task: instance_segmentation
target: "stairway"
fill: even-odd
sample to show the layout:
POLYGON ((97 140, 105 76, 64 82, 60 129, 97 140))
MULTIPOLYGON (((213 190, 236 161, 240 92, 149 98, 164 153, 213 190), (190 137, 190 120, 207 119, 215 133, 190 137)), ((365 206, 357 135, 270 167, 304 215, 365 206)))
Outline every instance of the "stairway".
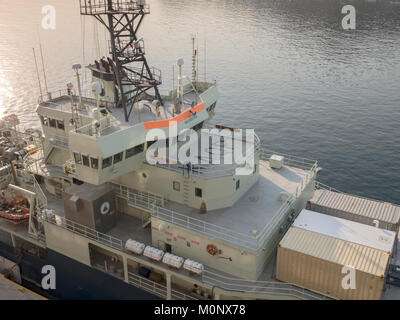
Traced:
POLYGON ((191 179, 190 176, 183 175, 183 201, 186 206, 189 206, 190 202, 190 183, 191 179))
POLYGON ((58 183, 56 183, 55 186, 55 194, 58 198, 62 198, 62 185, 58 183))

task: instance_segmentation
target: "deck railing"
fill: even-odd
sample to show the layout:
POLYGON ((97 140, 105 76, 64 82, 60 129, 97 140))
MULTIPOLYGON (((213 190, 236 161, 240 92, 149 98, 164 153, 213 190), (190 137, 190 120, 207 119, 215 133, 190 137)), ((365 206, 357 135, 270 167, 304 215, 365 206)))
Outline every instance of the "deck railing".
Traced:
POLYGON ((94 128, 94 125, 91 123, 81 126, 76 129, 75 130, 76 133, 91 136, 96 136, 94 137, 106 135, 115 131, 110 131, 111 127, 112 128, 118 129, 120 125, 118 121, 112 116, 110 115, 106 115, 108 116, 103 117, 99 120, 100 126, 98 129, 94 128))
POLYGON ((273 231, 283 218, 288 215, 295 203, 294 196, 287 198, 273 218, 271 223, 266 226, 260 233, 253 235, 232 231, 233 230, 199 220, 166 208, 162 206, 166 201, 163 196, 140 191, 121 185, 110 183, 115 191, 117 196, 127 200, 129 204, 151 212, 153 217, 186 228, 209 235, 221 240, 232 242, 247 249, 254 250, 258 250, 262 248, 267 239, 273 235, 273 231))
POLYGON ((171 290, 171 296, 172 300, 200 300, 192 296, 176 290, 172 289, 171 290))
POLYGON ((210 285, 217 286, 226 290, 250 293, 268 295, 276 297, 282 296, 283 297, 293 297, 294 299, 313 300, 321 300, 322 296, 314 294, 302 288, 294 286, 290 284, 281 282, 270 281, 248 280, 244 279, 227 277, 204 269, 202 276, 202 281, 210 285))
MULTIPOLYGON (((234 163, 230 164, 200 164, 192 164, 188 167, 189 166, 179 163, 162 163, 164 164, 157 163, 156 166, 167 169, 177 172, 207 179, 211 179, 217 177, 221 177, 235 175, 237 170, 244 167, 249 163, 254 162, 254 159, 259 155, 260 151, 260 143, 259 139, 255 134, 255 139, 254 146, 251 153, 246 154, 246 159, 243 164, 238 164, 234 163)), ((210 137, 214 134, 210 133, 210 137)), ((222 151, 221 154, 222 157, 222 151)))
POLYGON ((339 190, 322 183, 318 181, 315 181, 315 189, 321 189, 335 192, 339 193, 343 193, 344 192, 340 191, 339 190))
POLYGON ((68 137, 64 136, 54 135, 49 138, 50 145, 51 144, 58 147, 69 150, 69 146, 68 137))
POLYGON ((147 279, 131 272, 128 272, 128 280, 129 284, 131 284, 144 290, 154 294, 164 299, 167 299, 167 288, 166 286, 147 279))
POLYGON ((47 213, 48 214, 42 214, 42 219, 52 224, 60 227, 87 238, 96 241, 112 248, 117 249, 123 251, 123 244, 121 239, 99 232, 93 229, 55 214, 51 214, 47 213))
POLYGON ((316 162, 317 161, 306 158, 289 155, 282 153, 273 151, 265 148, 266 147, 261 147, 260 158, 265 161, 269 161, 269 160, 272 155, 276 155, 283 156, 284 158, 283 164, 289 166, 299 168, 304 170, 308 170, 313 167, 316 163, 316 162))
MULTIPOLYGON (((111 0, 112 6, 111 12, 118 13, 138 13, 142 12, 146 14, 150 12, 148 4, 140 5, 141 1, 137 0, 111 0)), ((106 0, 80 0, 80 9, 82 15, 105 14, 110 12, 109 6, 109 2, 106 0)))
POLYGON ((140 191, 126 186, 114 183, 109 183, 115 192, 115 195, 128 201, 128 204, 139 206, 141 208, 150 210, 153 204, 161 206, 165 205, 166 201, 165 196, 153 193, 140 191))

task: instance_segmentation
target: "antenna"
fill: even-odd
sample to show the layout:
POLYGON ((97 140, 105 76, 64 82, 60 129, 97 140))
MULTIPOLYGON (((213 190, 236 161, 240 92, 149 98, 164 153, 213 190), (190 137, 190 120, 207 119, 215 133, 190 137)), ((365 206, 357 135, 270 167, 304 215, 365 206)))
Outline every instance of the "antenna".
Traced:
POLYGON ((72 118, 70 119, 74 122, 71 122, 75 125, 75 129, 78 127, 79 115, 77 111, 75 108, 73 100, 73 95, 72 93, 73 85, 70 81, 68 84, 67 82, 68 95, 70 96, 71 102, 71 114, 72 118))
POLYGON ((33 49, 32 47, 35 62, 37 75, 38 79, 39 89, 40 91, 41 99, 43 98, 43 94, 42 91, 40 78, 39 71, 38 67, 37 62, 35 51, 34 47, 33 49))
POLYGON ((80 83, 79 70, 82 68, 80 64, 74 64, 72 67, 72 68, 76 73, 78 87, 79 99, 79 108, 82 109, 83 109, 82 98, 81 85, 80 83))
POLYGON ((195 43, 196 37, 193 33, 191 37, 192 41, 192 83, 195 83, 197 75, 196 68, 197 49, 196 51, 195 47, 195 43))
POLYGON ((198 81, 198 77, 199 61, 199 51, 198 49, 199 47, 198 42, 199 44, 198 38, 199 40, 198 34, 197 32, 196 43, 196 55, 197 59, 196 64, 196 84, 198 81))
POLYGON ((172 76, 173 84, 172 82, 173 90, 174 92, 175 88, 175 67, 176 66, 172 65, 172 76))
POLYGON ((41 58, 43 70, 45 84, 46 92, 48 96, 49 97, 50 97, 49 90, 48 92, 47 80, 46 75, 44 62, 42 49, 42 45, 40 43, 40 48, 41 58))
POLYGON ((206 46, 206 35, 205 33, 204 40, 204 81, 206 84, 206 61, 207 57, 206 46))
POLYGON ((178 103, 177 101, 176 106, 179 105, 179 106, 180 107, 176 108, 176 113, 180 114, 181 107, 183 104, 183 92, 182 79, 183 81, 182 72, 182 67, 184 64, 184 60, 183 58, 179 58, 177 61, 178 69, 179 67, 178 84, 178 103))

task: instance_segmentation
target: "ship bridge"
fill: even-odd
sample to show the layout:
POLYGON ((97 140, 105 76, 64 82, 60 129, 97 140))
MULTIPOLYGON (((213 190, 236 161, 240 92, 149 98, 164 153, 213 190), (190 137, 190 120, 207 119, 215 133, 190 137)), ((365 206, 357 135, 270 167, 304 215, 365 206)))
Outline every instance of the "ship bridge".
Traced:
POLYGON ((218 94, 215 84, 211 83, 198 82, 183 86, 183 105, 177 114, 175 103, 177 95, 177 90, 171 91, 168 96, 163 96, 164 106, 144 100, 135 104, 134 117, 130 117, 129 121, 125 121, 123 108, 116 108, 114 103, 94 98, 63 95, 61 91, 50 95, 51 99, 40 98, 37 112, 40 116, 45 137, 44 145, 45 155, 44 159, 64 168, 69 176, 95 185, 102 184, 141 167, 145 159, 145 152, 152 142, 147 137, 150 130, 155 129, 161 130, 168 139, 171 132, 178 132, 188 128, 199 129, 213 116, 218 94))

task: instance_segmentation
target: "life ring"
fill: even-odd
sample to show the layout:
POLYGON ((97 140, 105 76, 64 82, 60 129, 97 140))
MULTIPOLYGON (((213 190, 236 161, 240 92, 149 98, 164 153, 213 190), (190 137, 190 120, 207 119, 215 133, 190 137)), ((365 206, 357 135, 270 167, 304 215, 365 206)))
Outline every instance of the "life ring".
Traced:
POLYGON ((207 245, 206 249, 209 254, 215 256, 213 255, 217 255, 218 251, 217 247, 215 245, 211 244, 210 244, 208 245, 207 245))

